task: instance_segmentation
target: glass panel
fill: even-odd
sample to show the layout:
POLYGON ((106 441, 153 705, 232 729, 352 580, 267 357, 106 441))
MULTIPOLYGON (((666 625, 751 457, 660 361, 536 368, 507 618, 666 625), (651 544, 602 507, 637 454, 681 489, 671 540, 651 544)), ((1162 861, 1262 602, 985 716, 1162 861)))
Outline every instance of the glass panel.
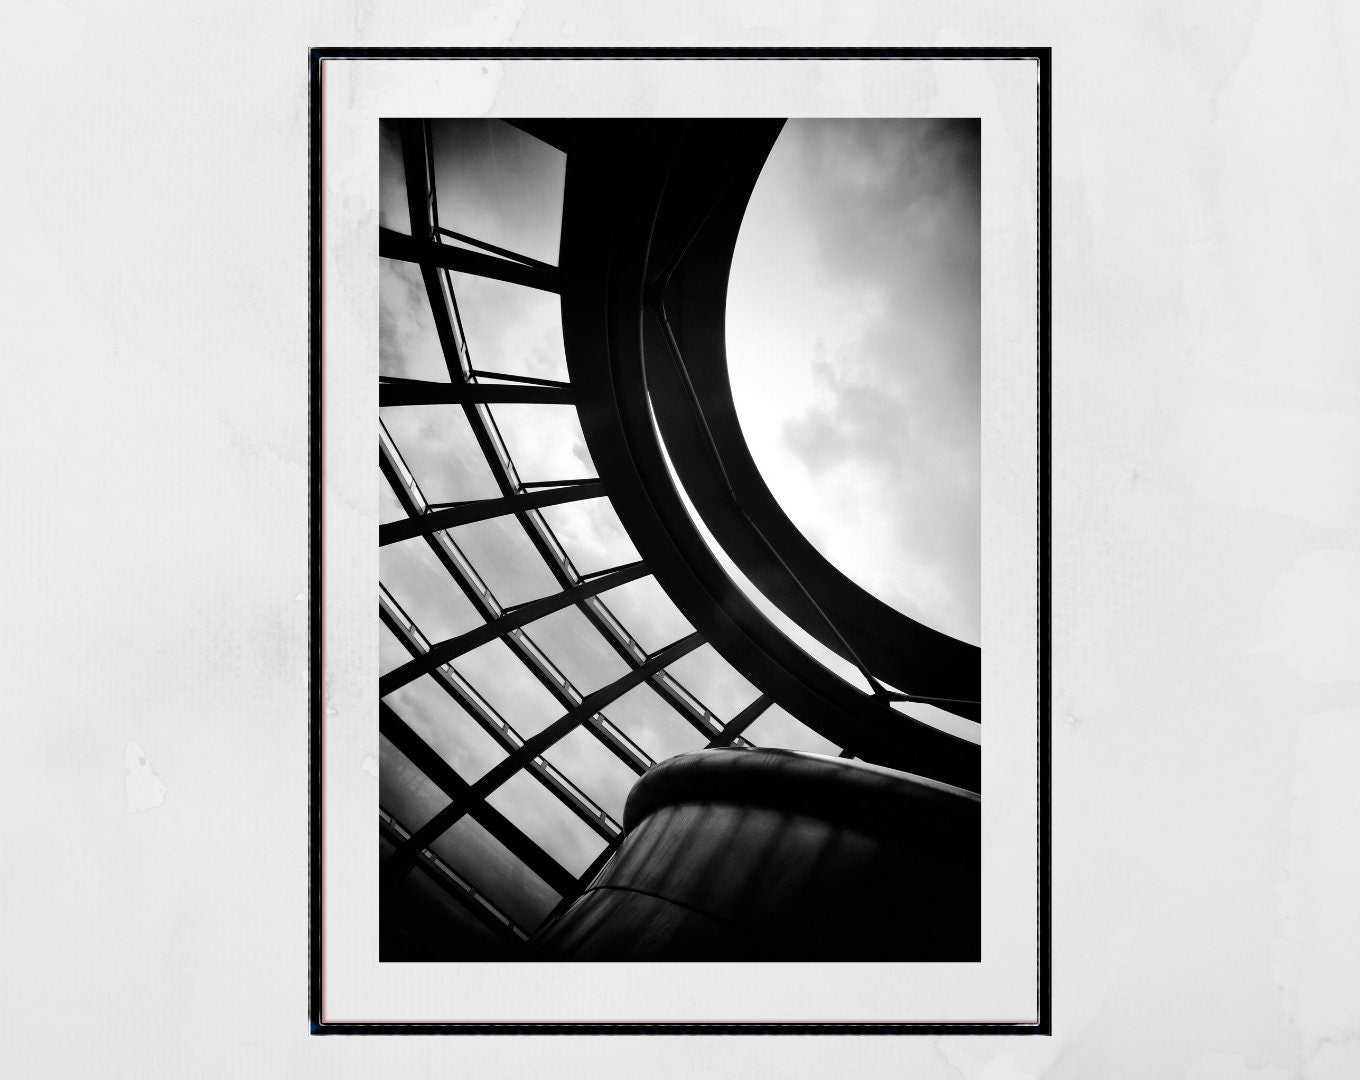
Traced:
POLYGON ((762 747, 798 750, 835 756, 840 748, 795 719, 779 706, 773 704, 744 731, 744 738, 755 746, 762 747))
POLYGON ((566 154, 503 121, 483 119, 448 119, 429 122, 440 226, 547 263, 556 264, 560 240, 566 154))
POLYGON ((380 204, 380 226, 406 234, 410 234, 410 222, 402 150, 399 130, 396 122, 391 120, 379 120, 380 166, 379 186, 380 204))
POLYGON ((575 876, 582 874, 607 843, 531 774, 521 771, 495 791, 487 800, 575 876))
POLYGON ((572 406, 529 404, 497 404, 490 408, 522 483, 595 477, 596 470, 587 450, 576 410, 572 406))
POLYGON ((570 733, 544 754, 545 758, 617 821, 621 821, 625 799, 639 776, 585 728, 579 728, 570 733))
POLYGON ((482 893, 499 909, 526 930, 534 929, 560 900, 560 896, 475 820, 465 815, 431 843, 430 848, 462 877, 482 893))
POLYGON ((386 696, 385 701, 463 780, 472 784, 506 756, 506 752, 452 697, 431 675, 425 675, 386 696))
MULTIPOLYGON (((397 922, 407 925, 417 939, 439 936, 443 939, 436 947, 440 956, 452 957, 455 948, 459 959, 495 959, 505 954, 506 943, 463 903, 450 893, 460 891, 456 884, 443 885, 439 880, 446 875, 422 858, 398 885, 393 910, 397 922)), ((469 897, 469 902, 478 907, 477 902, 469 897)))
POLYGON ((446 568, 442 565, 424 537, 418 537, 379 548, 380 580, 431 644, 459 635, 482 624, 483 620, 446 568))
POLYGON ((647 652, 655 652, 692 632, 692 628, 654 578, 648 576, 601 593, 600 599, 647 652))
POLYGON ((464 555, 502 605, 517 604, 559 592, 561 588, 515 516, 508 515, 456 527, 446 534, 464 555))
POLYGON ((614 681, 628 672, 629 666, 590 623, 582 613, 573 606, 550 614, 527 625, 524 629, 534 643, 567 677, 581 694, 587 694, 614 681))
POLYGON ((664 702, 649 685, 643 684, 631 690, 605 709, 604 714, 643 750, 657 762, 675 755, 702 748, 707 742, 706 737, 664 702))
POLYGON ((471 365, 478 370, 562 381, 568 379, 561 321, 560 299, 557 294, 505 281, 450 271, 449 278, 471 365))
POLYGON ((393 489, 386 476, 379 472, 379 521, 383 524, 403 519, 407 516, 406 512, 393 489))
POLYGON ((400 260, 379 258, 380 339, 380 374, 431 381, 449 382, 449 376, 420 269, 416 264, 400 260))
POLYGON ((399 821, 408 832, 414 832, 430 820, 452 800, 384 736, 380 736, 380 806, 399 821))
POLYGON ((564 714, 565 709, 503 641, 497 640, 488 643, 454 660, 453 667, 485 698, 486 702, 524 738, 530 737, 564 714))
POLYGON ((381 419, 428 501, 439 503, 499 497, 501 492, 461 407, 453 405, 414 405, 381 409, 381 419))
POLYGON ((380 620, 379 625, 379 633, 380 675, 386 673, 396 667, 410 660, 412 655, 393 632, 384 624, 380 620))
POLYGON ((718 655, 711 645, 705 643, 687 655, 668 666, 665 671, 675 678, 718 717, 725 720, 734 715, 758 696, 757 690, 729 664, 718 655))
POLYGON ((587 574, 637 561, 640 556, 624 529, 610 501, 606 498, 594 498, 547 507, 539 511, 580 573, 587 574))

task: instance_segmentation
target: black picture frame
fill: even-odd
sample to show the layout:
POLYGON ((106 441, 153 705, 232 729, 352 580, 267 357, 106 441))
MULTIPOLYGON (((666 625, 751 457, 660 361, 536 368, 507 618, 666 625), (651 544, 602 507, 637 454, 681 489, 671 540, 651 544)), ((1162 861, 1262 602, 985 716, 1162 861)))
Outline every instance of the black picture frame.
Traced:
POLYGON ((309 559, 309 776, 308 1009, 312 1035, 943 1035, 1051 1035, 1051 644, 1051 403, 1051 107, 1052 51, 1049 47, 985 48, 647 48, 365 48, 319 47, 309 49, 309 260, 308 543, 309 559), (462 59, 719 60, 919 60, 923 59, 1030 60, 1037 62, 1038 226, 1037 250, 1038 460, 1038 658, 1037 685, 1038 837, 1036 935, 1037 965, 1037 1021, 1033 1023, 793 1022, 662 1022, 651 1023, 465 1022, 396 1023, 326 1022, 321 1018, 322 968, 321 826, 322 822, 322 497, 321 453, 324 425, 321 394, 322 360, 321 220, 322 200, 322 62, 343 59, 430 60, 462 59))

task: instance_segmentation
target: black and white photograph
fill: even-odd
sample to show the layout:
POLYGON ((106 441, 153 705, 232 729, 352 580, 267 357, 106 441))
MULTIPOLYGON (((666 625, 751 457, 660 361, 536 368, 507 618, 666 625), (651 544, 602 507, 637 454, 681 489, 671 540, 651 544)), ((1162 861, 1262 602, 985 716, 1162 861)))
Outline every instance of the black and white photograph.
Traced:
POLYGON ((474 108, 491 67, 458 55, 334 58, 318 69, 319 318, 319 680, 314 701, 313 1005, 325 1032, 580 1031, 595 1023, 638 1032, 685 1024, 785 1030, 801 1023, 876 1023, 898 1031, 1042 1028, 1046 990, 1046 342, 1042 297, 1042 53, 996 50, 871 61, 688 63, 525 58, 506 61, 493 108, 474 108))
POLYGON ((978 118, 553 120, 381 119, 380 138, 379 832, 381 961, 978 961, 981 953, 980 126, 978 118))

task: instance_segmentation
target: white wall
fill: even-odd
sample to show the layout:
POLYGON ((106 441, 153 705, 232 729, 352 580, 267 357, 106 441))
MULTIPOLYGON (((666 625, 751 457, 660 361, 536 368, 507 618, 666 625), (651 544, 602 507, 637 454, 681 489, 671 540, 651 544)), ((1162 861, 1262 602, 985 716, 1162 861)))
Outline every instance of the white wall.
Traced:
POLYGON ((0 897, 0 1057, 10 1075, 167 1077, 439 1075, 624 1074, 650 1058, 649 1075, 988 1077, 1353 1077, 1360 1074, 1360 806, 1354 774, 1360 755, 1360 217, 1357 212, 1360 8, 1301 2, 1088 5, 838 4, 828 11, 770 3, 614 4, 609 7, 235 3, 218 8, 134 2, 8 5, 0 15, 3 375, 8 731, 0 897), (1048 1039, 313 1039, 306 1025, 306 50, 309 45, 1046 44, 1054 46, 1054 868, 1055 1037, 1048 1039))

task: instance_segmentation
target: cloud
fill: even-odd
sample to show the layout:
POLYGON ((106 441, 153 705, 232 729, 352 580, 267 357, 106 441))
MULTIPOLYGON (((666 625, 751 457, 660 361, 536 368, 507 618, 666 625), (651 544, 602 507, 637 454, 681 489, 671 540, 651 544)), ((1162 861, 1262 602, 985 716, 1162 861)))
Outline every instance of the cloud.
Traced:
POLYGON ((379 371, 385 375, 433 381, 448 381, 449 377, 420 270, 416 264, 385 258, 379 260, 379 371))
POLYGON ((780 287, 800 291, 787 301, 812 312, 805 317, 816 332, 795 359, 781 353, 779 364, 807 366, 806 390, 780 425, 778 455, 756 453, 763 466, 773 455, 793 459, 765 471, 790 516, 838 567, 884 600, 932 626, 972 641, 978 641, 980 550, 980 326, 979 129, 975 121, 791 121, 766 169, 784 174, 784 228, 804 230, 809 272, 780 271, 781 259, 763 259, 763 273, 785 275, 780 287))

